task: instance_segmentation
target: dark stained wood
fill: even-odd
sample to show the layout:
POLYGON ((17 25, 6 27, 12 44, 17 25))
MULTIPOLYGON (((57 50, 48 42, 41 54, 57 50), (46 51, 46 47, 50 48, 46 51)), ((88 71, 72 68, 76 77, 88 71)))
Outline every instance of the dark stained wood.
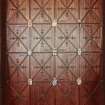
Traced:
POLYGON ((4 105, 105 105, 104 99, 103 78, 102 60, 103 49, 102 47, 103 37, 102 33, 103 29, 103 23, 102 16, 103 18, 102 9, 102 0, 8 0, 7 4, 8 4, 6 11, 5 10, 7 22, 3 22, 5 27, 6 25, 6 30, 4 30, 4 35, 2 44, 4 44, 3 49, 5 50, 1 53, 4 53, 4 63, 2 68, 6 68, 3 72, 3 76, 4 92, 4 105))
MULTIPOLYGON (((105 71, 105 40, 104 42, 105 38, 105 34, 104 36, 105 30, 105 11, 104 11, 103 12, 103 71, 105 71)), ((105 10, 105 1, 103 0, 103 7, 102 5, 103 9, 103 10, 105 10)), ((103 77, 105 81, 105 73, 105 72, 103 72, 103 77)), ((104 86, 104 90, 105 90, 105 82, 104 80, 103 82, 104 86)), ((104 92, 104 93, 105 93, 105 92, 104 92)))
POLYGON ((7 63, 7 54, 6 56, 7 50, 6 51, 7 46, 6 33, 6 20, 7 14, 6 16, 7 12, 6 14, 7 10, 7 1, 5 0, 1 0, 1 36, 0 34, 1 38, 1 61, 0 65, 1 73, 1 80, 2 94, 2 105, 6 105, 5 102, 7 99, 6 97, 5 97, 7 93, 5 88, 7 87, 6 81, 8 76, 7 77, 8 73, 5 71, 8 71, 7 67, 8 69, 8 67, 6 63, 7 63))
MULTIPOLYGON (((1 63, 1 0, 0 2, 0 65, 1 63)), ((2 91, 1 78, 1 69, 0 70, 0 104, 2 104, 2 91)), ((1 64, 0 66, 1 67, 1 64)))

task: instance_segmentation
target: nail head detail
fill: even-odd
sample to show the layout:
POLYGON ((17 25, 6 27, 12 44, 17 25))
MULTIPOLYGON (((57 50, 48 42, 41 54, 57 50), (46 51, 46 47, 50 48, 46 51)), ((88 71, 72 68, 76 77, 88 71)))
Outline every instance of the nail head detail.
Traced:
POLYGON ((82 83, 82 81, 80 77, 78 79, 77 77, 76 83, 77 81, 77 85, 81 85, 82 83))
POLYGON ((81 55, 82 53, 82 49, 80 48, 79 47, 77 51, 78 55, 81 55))
POLYGON ((58 26, 57 25, 57 21, 55 20, 53 20, 52 25, 54 27, 58 26))
POLYGON ((28 56, 31 56, 32 55, 32 51, 30 50, 28 50, 27 54, 28 52, 28 56))
POLYGON ((53 78, 52 83, 53 86, 56 86, 58 82, 56 78, 53 78))
POLYGON ((31 27, 32 25, 32 20, 30 18, 28 21, 28 27, 31 27))
POLYGON ((53 49, 53 56, 56 56, 57 54, 57 49, 53 49))
POLYGON ((32 85, 32 79, 30 77, 28 80, 28 85, 32 85))

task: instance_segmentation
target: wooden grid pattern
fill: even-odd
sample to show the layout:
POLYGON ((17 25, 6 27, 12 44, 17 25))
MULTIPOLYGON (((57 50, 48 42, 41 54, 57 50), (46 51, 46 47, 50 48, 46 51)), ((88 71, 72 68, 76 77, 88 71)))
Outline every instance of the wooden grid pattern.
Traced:
POLYGON ((7 83, 8 85, 7 90, 7 98, 6 105, 104 105, 103 101, 104 97, 102 89, 102 72, 101 68, 102 42, 102 1, 100 0, 8 0, 7 19, 7 34, 8 52, 9 70, 9 76, 10 78, 7 83))

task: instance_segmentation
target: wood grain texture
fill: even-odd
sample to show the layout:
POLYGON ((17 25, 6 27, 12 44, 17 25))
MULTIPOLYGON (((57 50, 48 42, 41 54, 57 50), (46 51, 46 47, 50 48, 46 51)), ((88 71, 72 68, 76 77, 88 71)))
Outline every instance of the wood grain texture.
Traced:
POLYGON ((7 19, 7 42, 8 52, 7 50, 8 56, 8 68, 9 66, 8 73, 9 78, 7 81, 7 94, 5 97, 6 100, 5 105, 105 105, 104 101, 103 84, 103 78, 102 63, 101 65, 102 59, 102 44, 103 40, 102 31, 103 26, 102 13, 102 0, 8 0, 7 19))

